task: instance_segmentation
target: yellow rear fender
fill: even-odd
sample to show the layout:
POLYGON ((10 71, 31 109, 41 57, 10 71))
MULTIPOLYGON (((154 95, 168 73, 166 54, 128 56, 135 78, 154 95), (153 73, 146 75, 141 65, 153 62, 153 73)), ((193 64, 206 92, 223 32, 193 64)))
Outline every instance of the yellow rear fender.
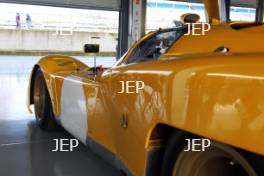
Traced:
MULTIPOLYGON (((161 73, 165 71, 169 74, 161 79, 159 74, 148 75, 148 79, 144 80, 145 84, 149 86, 154 85, 153 90, 163 90, 162 95, 164 98, 160 100, 158 107, 152 107, 151 112, 166 112, 165 115, 153 114, 153 121, 149 121, 149 127, 146 131, 146 139, 145 148, 159 145, 161 141, 159 131, 162 134, 168 134, 172 128, 182 130, 200 136, 207 138, 256 153, 264 155, 263 143, 264 133, 264 74, 263 53, 230 54, 198 55, 194 58, 190 57, 186 57, 168 60, 165 62, 159 61, 159 64, 154 63, 141 69, 151 68, 151 70, 159 70, 161 73), (167 83, 162 80, 168 80, 167 83), (170 128, 163 128, 167 126, 170 128)), ((154 99, 146 102, 142 107, 148 107, 147 103, 157 101, 154 99)), ((142 93, 143 98, 148 96, 142 93)), ((162 135, 166 137, 170 135, 162 135)))
POLYGON ((88 66, 78 60, 68 56, 56 55, 48 55, 50 56, 46 56, 39 60, 39 61, 34 67, 31 73, 28 89, 28 106, 29 112, 33 113, 32 112, 30 106, 34 104, 33 99, 33 90, 35 74, 38 69, 40 69, 43 73, 50 96, 52 103, 53 109, 55 116, 59 116, 60 114, 60 94, 64 76, 68 76, 74 73, 84 71, 90 69, 88 66))
POLYGON ((264 155, 263 145, 264 129, 264 87, 263 54, 255 54, 241 54, 219 55, 206 59, 199 58, 188 61, 188 59, 180 61, 188 68, 179 69, 172 78, 172 86, 169 90, 173 90, 171 96, 170 117, 168 121, 162 121, 165 123, 186 131, 218 141, 264 155), (215 59, 219 59, 217 63, 215 59))

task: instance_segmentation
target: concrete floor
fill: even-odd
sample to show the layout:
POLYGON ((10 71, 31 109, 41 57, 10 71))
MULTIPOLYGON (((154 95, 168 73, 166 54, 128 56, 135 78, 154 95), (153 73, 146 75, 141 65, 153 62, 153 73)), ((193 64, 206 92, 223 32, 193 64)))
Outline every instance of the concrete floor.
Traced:
POLYGON ((59 139, 64 138, 68 139, 73 137, 71 135, 62 129, 54 132, 42 132, 36 125, 34 119, 34 115, 28 114, 26 106, 26 97, 27 87, 30 70, 39 57, 20 57, 0 56, 0 176, 85 176, 104 176, 119 175, 118 171, 116 170, 82 144, 73 152, 54 152, 50 151, 55 148, 55 142, 51 139, 59 139))

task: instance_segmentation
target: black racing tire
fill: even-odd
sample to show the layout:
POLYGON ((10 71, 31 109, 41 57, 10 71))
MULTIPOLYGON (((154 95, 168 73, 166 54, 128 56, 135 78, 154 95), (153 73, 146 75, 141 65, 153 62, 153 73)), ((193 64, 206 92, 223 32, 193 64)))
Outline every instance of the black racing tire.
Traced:
POLYGON ((161 171, 161 176, 206 176, 210 175, 219 176, 264 176, 263 168, 264 160, 262 156, 247 152, 247 151, 236 149, 227 145, 221 144, 217 142, 212 141, 211 146, 205 151, 187 151, 183 151, 186 149, 187 143, 186 139, 192 139, 195 137, 186 133, 181 133, 177 132, 172 134, 166 146, 163 159, 161 171))
POLYGON ((35 72, 35 73, 33 85, 33 93, 34 107, 36 122, 39 127, 44 130, 53 130, 57 128, 58 126, 56 122, 52 107, 51 100, 43 74, 40 68, 35 72))

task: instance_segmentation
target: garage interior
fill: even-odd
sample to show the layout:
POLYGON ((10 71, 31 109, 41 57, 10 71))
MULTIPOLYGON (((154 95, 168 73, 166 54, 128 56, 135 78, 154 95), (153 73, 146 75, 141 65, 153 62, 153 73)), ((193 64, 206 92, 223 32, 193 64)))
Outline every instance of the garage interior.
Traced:
MULTIPOLYGON (((120 175, 119 171, 114 168, 108 163, 102 159, 96 154, 83 145, 73 152, 54 152, 50 151, 55 147, 52 139, 74 138, 68 133, 62 129, 55 132, 51 132, 45 133, 39 129, 35 123, 35 119, 34 115, 28 113, 26 106, 29 71, 33 66, 33 62, 21 57, 5 56, 5 59, 0 60, 0 155, 0 175, 13 176, 48 176, 75 176, 90 175, 86 173, 91 173, 98 176, 102 175, 120 175)), ((146 11, 147 1, 143 0, 141 4, 141 12, 140 16, 133 16, 133 7, 132 0, 50 0, 46 1, 42 0, 0 0, 0 2, 5 3, 36 5, 59 7, 113 11, 119 11, 119 17, 118 41, 117 54, 117 58, 120 58, 132 44, 132 43, 145 33, 146 29, 145 25, 146 21, 146 11), (136 17, 140 24, 137 28, 133 27, 133 21, 136 17)), ((257 8, 256 18, 258 22, 263 22, 263 1, 259 0, 257 7, 252 0, 234 0, 231 5, 233 6, 257 8)), ((222 8, 221 15, 224 22, 230 15, 226 12, 226 8, 222 8)), ((183 0, 180 2, 186 2, 201 3, 203 0, 183 0)), ((219 0, 219 3, 226 4, 227 0, 219 0)), ((35 62, 41 57, 34 56, 35 62)))

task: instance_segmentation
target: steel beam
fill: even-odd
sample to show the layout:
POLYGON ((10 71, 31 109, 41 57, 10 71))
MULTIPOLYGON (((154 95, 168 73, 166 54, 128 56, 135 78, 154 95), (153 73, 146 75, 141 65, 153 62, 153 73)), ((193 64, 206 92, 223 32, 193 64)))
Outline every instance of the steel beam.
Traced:
POLYGON ((131 0, 132 10, 132 20, 131 41, 130 45, 136 41, 140 38, 145 34, 146 22, 146 8, 147 0, 131 0))
POLYGON ((256 20, 256 22, 261 22, 259 23, 263 22, 263 5, 264 1, 262 0, 258 0, 257 5, 256 20))
POLYGON ((147 1, 145 0, 122 0, 121 3, 119 17, 119 35, 117 53, 117 59, 121 57, 134 42, 140 38, 141 38, 141 36, 145 34, 146 24, 146 7, 147 1))
POLYGON ((130 9, 130 0, 121 0, 120 8, 119 13, 119 23, 118 38, 117 55, 117 59, 118 59, 126 52, 128 48, 129 32, 129 23, 130 25, 129 20, 130 22, 129 16, 131 12, 130 9))

